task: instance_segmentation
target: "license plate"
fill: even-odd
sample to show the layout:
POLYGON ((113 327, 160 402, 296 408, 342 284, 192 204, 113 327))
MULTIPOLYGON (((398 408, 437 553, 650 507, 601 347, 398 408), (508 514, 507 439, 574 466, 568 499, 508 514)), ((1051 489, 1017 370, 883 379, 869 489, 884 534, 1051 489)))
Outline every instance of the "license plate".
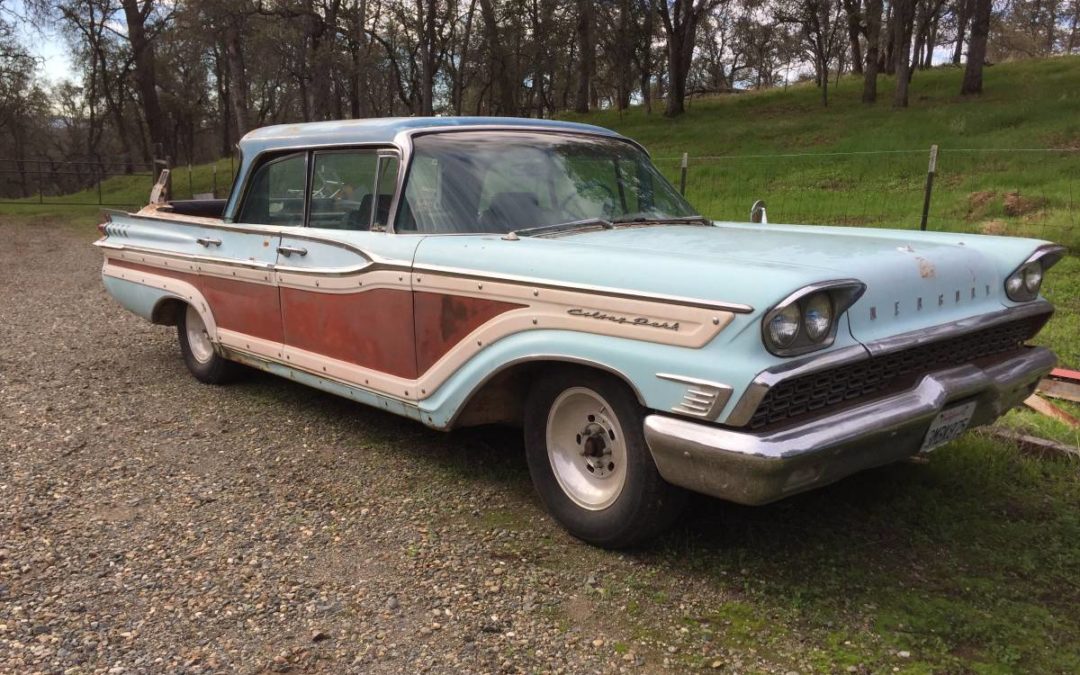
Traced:
POLYGON ((961 436, 968 427, 976 407, 975 401, 948 408, 939 413, 930 426, 925 436, 920 452, 927 453, 961 436))

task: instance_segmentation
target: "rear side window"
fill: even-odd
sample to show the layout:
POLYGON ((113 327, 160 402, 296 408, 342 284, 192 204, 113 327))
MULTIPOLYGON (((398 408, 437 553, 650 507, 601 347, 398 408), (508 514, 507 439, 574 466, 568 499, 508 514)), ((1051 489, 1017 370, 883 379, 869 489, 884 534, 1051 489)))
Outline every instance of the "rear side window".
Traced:
POLYGON ((298 153, 270 160, 259 167, 252 179, 238 218, 239 223, 287 226, 301 226, 304 221, 306 175, 306 153, 298 153))

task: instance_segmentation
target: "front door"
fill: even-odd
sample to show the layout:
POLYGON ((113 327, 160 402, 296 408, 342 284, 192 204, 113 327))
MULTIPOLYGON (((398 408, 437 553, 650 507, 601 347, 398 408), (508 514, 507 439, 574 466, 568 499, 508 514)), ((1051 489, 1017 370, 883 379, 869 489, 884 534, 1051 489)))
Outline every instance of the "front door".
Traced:
POLYGON ((394 151, 369 149, 315 151, 311 156, 307 226, 283 230, 275 270, 280 295, 286 363, 294 367, 398 399, 415 400, 416 362, 413 327, 413 301, 410 271, 413 254, 421 237, 387 234, 385 230, 396 182, 399 158, 394 151))

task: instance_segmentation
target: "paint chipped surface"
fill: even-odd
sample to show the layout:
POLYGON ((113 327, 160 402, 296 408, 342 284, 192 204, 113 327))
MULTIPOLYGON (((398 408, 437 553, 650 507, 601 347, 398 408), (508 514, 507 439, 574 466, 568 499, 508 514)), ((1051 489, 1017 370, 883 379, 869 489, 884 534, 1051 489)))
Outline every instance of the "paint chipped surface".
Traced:
POLYGON ((928 260, 922 257, 917 257, 920 277, 924 279, 933 279, 936 275, 935 265, 928 260))

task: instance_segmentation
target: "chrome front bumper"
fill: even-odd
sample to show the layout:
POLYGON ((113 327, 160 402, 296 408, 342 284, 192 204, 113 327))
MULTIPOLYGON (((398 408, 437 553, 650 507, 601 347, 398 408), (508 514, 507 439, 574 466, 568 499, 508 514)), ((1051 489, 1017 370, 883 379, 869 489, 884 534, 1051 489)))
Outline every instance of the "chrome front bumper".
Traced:
POLYGON ((918 453, 927 430, 938 413, 954 402, 975 401, 977 405, 970 425, 989 424, 1031 394, 1039 380, 1056 365, 1056 355, 1044 348, 1034 347, 984 366, 966 365, 928 374, 912 389, 771 432, 749 433, 658 414, 645 417, 645 435, 659 472, 668 482, 688 489, 743 504, 763 504, 837 480, 861 470, 894 462, 918 453))

